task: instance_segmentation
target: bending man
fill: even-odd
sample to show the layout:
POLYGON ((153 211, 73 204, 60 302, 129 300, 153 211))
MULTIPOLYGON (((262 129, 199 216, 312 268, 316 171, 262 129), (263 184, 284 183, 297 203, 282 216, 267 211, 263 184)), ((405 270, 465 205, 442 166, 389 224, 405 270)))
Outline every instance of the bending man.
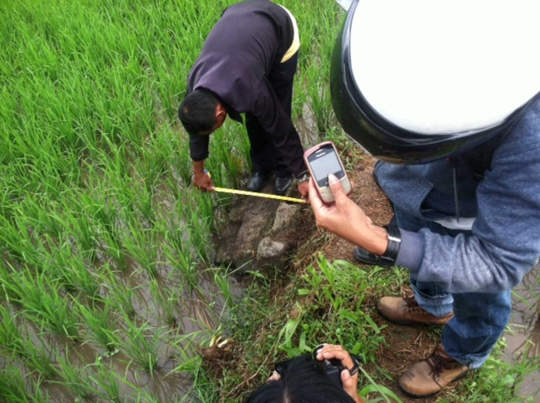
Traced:
POLYGON ((209 135, 222 126, 227 116, 238 122, 242 122, 241 113, 245 113, 245 122, 251 147, 250 153, 254 171, 247 187, 251 191, 261 191, 272 171, 276 177, 276 194, 284 194, 293 181, 293 174, 299 181, 299 192, 307 197, 308 187, 306 169, 303 159, 303 148, 298 134, 291 120, 293 78, 296 71, 299 42, 299 35, 295 19, 288 10, 267 0, 248 0, 228 7, 207 38, 202 51, 189 75, 188 84, 188 94, 179 107, 179 117, 190 136, 190 152, 193 160, 194 182, 198 188, 211 191, 214 186, 209 176, 204 173, 204 161, 208 156, 209 135))

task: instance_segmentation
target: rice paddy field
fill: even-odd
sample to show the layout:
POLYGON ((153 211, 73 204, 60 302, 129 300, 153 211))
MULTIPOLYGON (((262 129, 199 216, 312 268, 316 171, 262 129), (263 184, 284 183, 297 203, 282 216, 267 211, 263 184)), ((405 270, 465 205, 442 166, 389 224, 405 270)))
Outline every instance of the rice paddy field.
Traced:
MULTIPOLYGON (((13 0, 0 2, 0 252, 0 402, 176 402, 196 400, 190 391, 200 375, 196 345, 209 339, 225 320, 236 286, 223 270, 211 267, 211 238, 229 201, 227 197, 205 194, 190 188, 191 167, 186 136, 177 119, 177 108, 185 92, 187 75, 214 23, 231 0, 13 0)), ((302 42, 293 111, 297 120, 309 114, 311 140, 334 124, 328 90, 329 57, 344 14, 335 3, 316 0, 282 0, 298 19, 302 42)), ((249 168, 248 145, 243 126, 229 123, 212 139, 208 167, 217 186, 234 187, 249 168)))

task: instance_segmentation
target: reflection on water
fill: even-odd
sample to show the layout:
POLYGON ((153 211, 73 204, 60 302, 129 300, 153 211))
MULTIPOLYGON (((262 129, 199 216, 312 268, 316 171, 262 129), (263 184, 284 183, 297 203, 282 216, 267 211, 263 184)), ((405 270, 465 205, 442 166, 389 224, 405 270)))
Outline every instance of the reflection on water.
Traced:
POLYGON ((321 141, 318 136, 318 130, 316 120, 313 112, 308 103, 304 103, 302 109, 302 117, 296 120, 294 123, 297 130, 301 139, 302 143, 306 149, 312 146, 321 141))
MULTIPOLYGON (((84 336, 89 329, 81 329, 84 342, 75 342, 63 336, 43 330, 31 322, 18 320, 24 336, 40 351, 47 352, 42 358, 49 361, 58 370, 41 383, 40 389, 47 394, 51 403, 77 401, 78 390, 74 390, 74 384, 61 378, 64 368, 68 368, 89 385, 95 395, 87 402, 116 401, 109 391, 116 390, 122 401, 138 401, 146 396, 161 402, 179 401, 189 393, 193 385, 191 374, 177 369, 197 354, 195 346, 214 331, 221 317, 227 309, 222 291, 211 277, 211 268, 205 273, 199 273, 199 285, 188 291, 172 273, 173 267, 164 269, 156 280, 156 289, 152 291, 152 281, 144 270, 137 267, 137 262, 133 262, 125 273, 117 273, 120 281, 134 291, 133 304, 135 314, 133 319, 140 325, 146 323, 160 335, 157 341, 158 368, 151 374, 144 370, 120 350, 109 356, 104 348, 86 340, 84 336), (156 292, 169 298, 175 317, 174 324, 167 323, 163 311, 163 300, 156 301, 156 292), (64 367, 61 362, 70 363, 64 367)), ((0 368, 20 368, 20 373, 36 381, 28 384, 27 394, 32 395, 36 392, 29 387, 38 383, 32 369, 13 357, 7 360, 0 354, 0 368)), ((236 296, 241 293, 240 286, 229 277, 229 292, 236 296)), ((128 329, 117 329, 126 338, 128 329)))
MULTIPOLYGON (((507 346, 505 350, 505 359, 509 361, 522 359, 524 353, 529 357, 536 357, 540 359, 540 266, 538 266, 530 272, 519 286, 514 289, 513 298, 513 311, 510 323, 510 330, 505 335, 507 346)), ((540 402, 540 372, 536 371, 527 378, 521 385, 519 392, 521 396, 537 396, 540 402)))

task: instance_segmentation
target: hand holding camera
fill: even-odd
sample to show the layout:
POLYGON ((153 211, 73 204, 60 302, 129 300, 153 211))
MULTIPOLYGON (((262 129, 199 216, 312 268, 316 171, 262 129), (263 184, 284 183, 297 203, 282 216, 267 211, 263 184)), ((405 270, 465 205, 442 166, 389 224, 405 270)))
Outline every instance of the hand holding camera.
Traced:
POLYGON ((360 363, 358 359, 350 354, 340 345, 323 344, 317 347, 314 352, 315 358, 325 364, 325 371, 330 378, 339 382, 347 394, 353 398, 358 403, 364 403, 363 399, 359 398, 357 389, 358 381, 358 375, 360 363))
MULTIPOLYGON (((357 387, 360 362, 356 356, 350 354, 340 345, 323 344, 316 347, 312 354, 304 354, 300 356, 276 363, 274 372, 267 382, 287 382, 294 384, 293 378, 298 377, 303 383, 312 382, 308 385, 304 385, 304 389, 308 386, 310 391, 314 392, 317 398, 328 392, 328 387, 332 390, 331 394, 335 397, 335 402, 350 402, 350 398, 356 403, 366 403, 358 395, 357 387), (342 394, 336 395, 337 390, 342 394)), ((296 388, 297 384, 293 389, 302 390, 296 388)))

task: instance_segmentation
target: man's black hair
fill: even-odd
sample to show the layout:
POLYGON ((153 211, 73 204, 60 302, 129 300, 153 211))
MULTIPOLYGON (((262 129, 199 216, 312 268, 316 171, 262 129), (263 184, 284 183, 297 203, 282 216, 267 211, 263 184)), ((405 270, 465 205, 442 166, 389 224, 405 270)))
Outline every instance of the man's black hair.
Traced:
POLYGON ((282 375, 280 380, 274 381, 268 381, 249 395, 245 403, 330 403, 354 403, 354 400, 338 385, 329 378, 319 364, 318 365, 312 357, 300 356, 289 364, 282 375))
POLYGON ((198 134, 202 132, 210 132, 216 123, 216 111, 219 101, 211 92, 203 89, 198 89, 193 91, 184 98, 179 107, 178 116, 184 127, 189 134, 198 134))

